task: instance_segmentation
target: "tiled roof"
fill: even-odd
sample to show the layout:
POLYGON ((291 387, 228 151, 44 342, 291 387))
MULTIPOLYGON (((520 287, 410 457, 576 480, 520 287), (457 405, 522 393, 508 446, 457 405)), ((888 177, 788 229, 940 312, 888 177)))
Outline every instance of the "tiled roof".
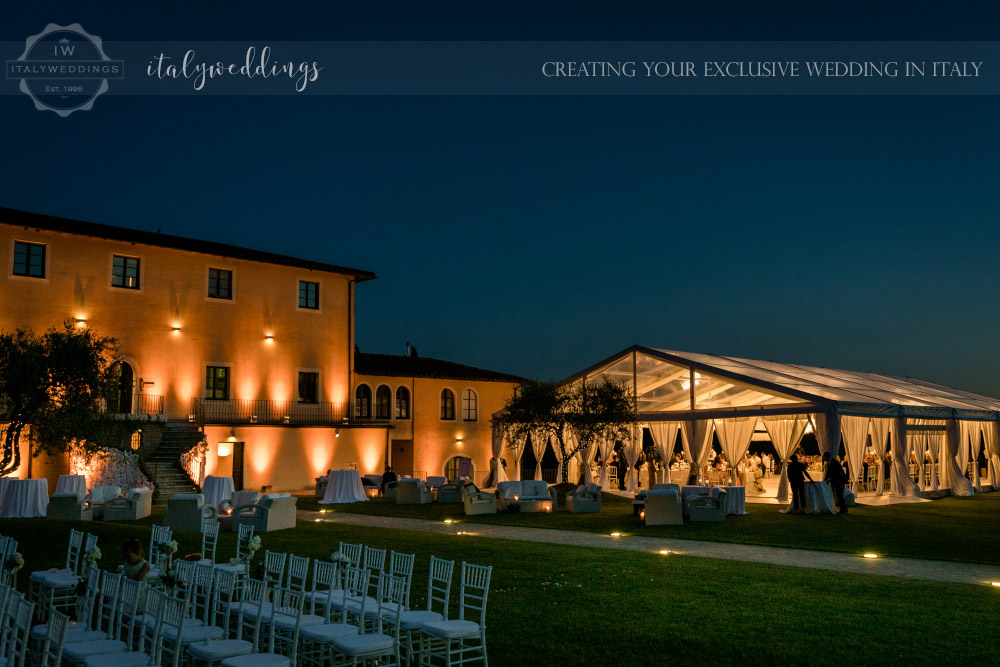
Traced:
POLYGON ((378 376, 475 380, 520 383, 527 382, 525 378, 451 362, 431 358, 396 355, 364 353, 355 353, 355 370, 358 374, 378 376))
POLYGON ((112 240, 207 254, 224 257, 354 276, 359 282, 376 278, 373 272, 334 265, 226 244, 187 238, 165 234, 64 218, 0 207, 0 222, 18 226, 112 240))

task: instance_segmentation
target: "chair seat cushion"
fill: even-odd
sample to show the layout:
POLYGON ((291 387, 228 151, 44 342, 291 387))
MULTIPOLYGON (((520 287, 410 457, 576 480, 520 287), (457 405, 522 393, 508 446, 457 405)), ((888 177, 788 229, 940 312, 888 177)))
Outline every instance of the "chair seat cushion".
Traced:
MULTIPOLYGON (((48 630, 48 624, 37 624, 31 628, 31 639, 42 640, 46 638, 48 630)), ((67 632, 70 633, 78 633, 88 631, 86 624, 74 621, 68 625, 67 632)))
POLYGON ((88 657, 84 662, 85 667, 142 667, 153 664, 148 654, 137 652, 126 653, 107 654, 92 656, 88 657))
POLYGON ((401 629, 417 629, 421 627, 426 623, 443 620, 443 617, 441 613, 425 610, 414 610, 410 611, 406 611, 402 613, 399 620, 401 629))
POLYGON ((67 588, 74 587, 79 583, 80 578, 73 574, 59 573, 54 573, 42 578, 41 583, 44 587, 53 588, 67 588))
POLYGON ((322 623, 324 624, 312 625, 302 628, 300 632, 301 637, 306 641, 321 643, 333 642, 336 638, 351 635, 356 635, 359 629, 355 626, 343 623, 322 623))
POLYGON ((290 661, 288 657, 270 653, 259 653, 230 658, 223 660, 221 664, 224 667, 283 667, 290 666, 290 661))
POLYGON ((445 620, 426 623, 421 627, 421 631, 432 636, 443 638, 456 638, 470 636, 479 634, 480 628, 479 624, 471 621, 457 620, 445 620))
POLYGON ((47 577, 59 574, 66 575, 72 575, 72 571, 64 568, 65 569, 53 570, 44 570, 32 572, 30 576, 31 581, 40 582, 47 577))
POLYGON ((247 563, 242 563, 235 565, 227 563, 216 563, 214 566, 215 568, 230 572, 241 573, 245 573, 247 570, 247 563))
POLYGON ((65 644, 97 641, 109 639, 108 634, 102 631, 87 630, 71 633, 67 633, 65 644))
MULTIPOLYGON (((200 626, 188 627, 185 622, 181 635, 181 643, 192 643, 197 641, 214 640, 222 639, 226 634, 223 628, 212 626, 200 626)), ((177 632, 176 627, 164 624, 163 629, 164 636, 169 640, 176 640, 177 632)))
POLYGON ((395 647, 395 639, 388 635, 369 633, 371 634, 345 635, 334 640, 334 647, 337 652, 349 656, 354 656, 385 653, 393 651, 395 647))
MULTIPOLYGON (((273 620, 276 627, 283 630, 292 630, 295 628, 296 620, 295 616, 285 615, 287 614, 276 613, 273 620)), ((302 614, 299 625, 302 627, 325 623, 326 619, 322 616, 310 614, 302 614)))
POLYGON ((126 652, 128 648, 125 643, 117 640, 97 640, 99 641, 81 642, 77 642, 66 644, 64 648, 64 657, 74 661, 82 661, 88 656, 110 653, 121 653, 126 652))
MULTIPOLYGON (((238 612, 242 609, 244 616, 255 616, 258 612, 258 605, 248 602, 236 601, 231 603, 230 604, 230 609, 234 612, 238 612)), ((270 603, 264 603, 261 613, 264 618, 269 618, 271 611, 271 607, 270 603)))
POLYGON ((332 591, 310 591, 305 593, 305 599, 310 602, 314 601, 317 603, 325 603, 328 597, 331 598, 331 602, 338 602, 342 604, 346 595, 343 590, 334 590, 332 591))
MULTIPOLYGON (((183 623, 184 632, 186 632, 190 629, 200 627, 204 625, 203 620, 192 618, 186 618, 183 623)), ((153 626, 157 620, 154 617, 143 614, 139 614, 134 620, 135 623, 143 623, 149 626, 153 626)))
POLYGON ((218 661, 226 658, 240 656, 248 654, 253 650, 253 646, 251 642, 238 639, 228 639, 205 643, 195 643, 188 646, 188 652, 196 658, 206 661, 218 661))

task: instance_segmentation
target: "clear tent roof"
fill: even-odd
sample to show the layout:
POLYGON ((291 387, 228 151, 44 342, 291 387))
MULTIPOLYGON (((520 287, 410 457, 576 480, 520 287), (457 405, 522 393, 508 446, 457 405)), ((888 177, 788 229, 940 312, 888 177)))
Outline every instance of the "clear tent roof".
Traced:
POLYGON ((1000 400, 916 379, 792 364, 642 347, 637 346, 624 351, 605 362, 573 377, 585 376, 589 383, 605 376, 632 385, 634 379, 639 413, 758 407, 801 406, 813 403, 843 403, 901 407, 905 409, 943 409, 965 411, 1000 411, 1000 400))

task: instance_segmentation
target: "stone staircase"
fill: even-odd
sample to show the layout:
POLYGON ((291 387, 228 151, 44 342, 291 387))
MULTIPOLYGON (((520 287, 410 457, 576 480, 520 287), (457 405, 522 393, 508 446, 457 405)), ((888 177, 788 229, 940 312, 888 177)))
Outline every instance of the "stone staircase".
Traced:
POLYGON ((155 486, 154 503, 160 505, 165 505, 168 498, 175 493, 196 493, 197 489, 181 466, 180 459, 181 453, 196 445, 201 439, 202 435, 196 424, 183 421, 169 421, 164 425, 161 442, 156 450, 145 459, 145 466, 155 486))

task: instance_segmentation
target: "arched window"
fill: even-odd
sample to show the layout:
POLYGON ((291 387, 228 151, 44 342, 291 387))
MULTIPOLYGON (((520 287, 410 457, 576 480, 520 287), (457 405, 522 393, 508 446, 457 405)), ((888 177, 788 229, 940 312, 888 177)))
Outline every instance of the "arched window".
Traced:
POLYGON ((409 411, 410 399, 410 394, 408 388, 401 386, 396 389, 395 419, 409 419, 410 417, 409 411))
POLYGON ((447 388, 442 390, 441 395, 441 420, 455 420, 455 398, 453 392, 447 388))
POLYGON ((463 477, 468 479, 472 478, 474 470, 471 459, 463 456, 454 456, 445 463, 444 472, 447 479, 448 483, 454 483, 458 478, 463 477))
POLYGON ((463 391, 462 398, 462 407, 463 421, 470 422, 474 422, 478 420, 478 398, 476 392, 468 388, 463 391))
POLYGON ((377 387, 375 399, 375 419, 390 419, 390 413, 391 391, 389 387, 385 385, 377 387))
POLYGON ((370 387, 364 384, 357 385, 355 400, 355 417, 364 418, 371 418, 371 402, 372 396, 370 387))

